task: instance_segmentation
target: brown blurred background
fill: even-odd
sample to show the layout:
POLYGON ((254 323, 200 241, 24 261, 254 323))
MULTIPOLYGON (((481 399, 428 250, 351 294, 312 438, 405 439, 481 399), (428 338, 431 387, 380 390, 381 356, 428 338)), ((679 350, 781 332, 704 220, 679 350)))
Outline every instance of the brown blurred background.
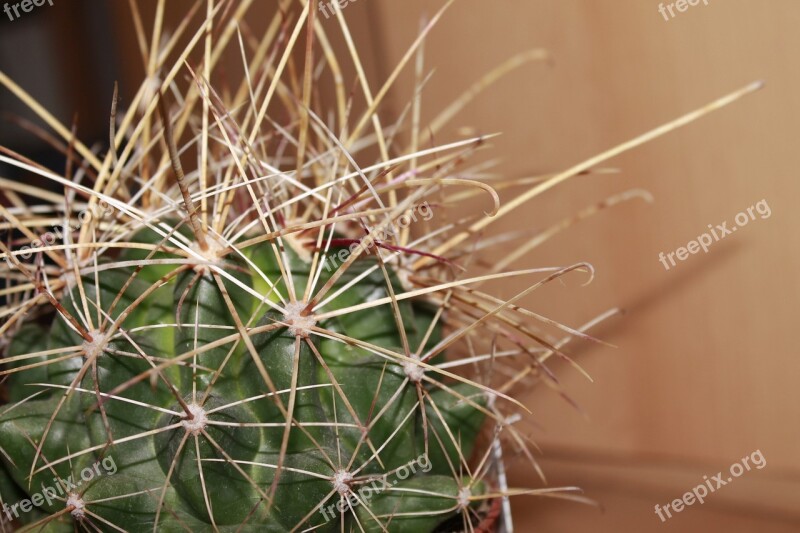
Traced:
MULTIPOLYGON (((600 331, 617 349, 589 349, 578 359, 594 378, 593 384, 564 365, 558 374, 588 419, 547 389, 529 392, 535 423, 530 432, 543 448, 542 464, 552 484, 577 484, 606 508, 604 514, 590 507, 539 499, 516 502, 517 527, 522 531, 800 531, 800 360, 794 331, 800 308, 798 236, 800 213, 794 206, 800 195, 794 129, 800 115, 797 97, 800 65, 793 57, 800 44, 800 3, 794 1, 714 0, 694 6, 667 22, 658 12, 658 1, 642 0, 460 0, 427 44, 427 64, 437 72, 426 93, 426 108, 430 114, 508 56, 541 46, 553 53, 554 67, 533 63, 506 77, 468 108, 456 125, 472 125, 485 132, 502 131, 495 149, 507 174, 528 175, 566 168, 754 80, 765 79, 765 90, 605 165, 621 169, 621 174, 575 179, 536 200, 500 225, 505 229, 544 226, 616 192, 641 186, 655 195, 654 204, 634 201, 603 212, 567 231, 523 259, 529 265, 564 265, 586 259, 599 273, 590 287, 554 284, 525 302, 528 307, 575 326, 615 304, 629 313, 600 331), (764 198, 773 212, 666 272, 657 255, 684 246, 711 225, 721 223, 764 198), (665 504, 759 448, 768 466, 748 473, 662 524, 654 511, 655 503, 665 504)), ((374 2, 384 38, 388 65, 393 65, 414 36, 421 12, 432 14, 442 1, 415 0, 403 2, 374 2)), ((521 487, 535 479, 530 471, 513 469, 512 482, 521 487)), ((509 282, 500 287, 507 298, 525 287, 509 282)))
MULTIPOLYGON (((502 79, 437 136, 437 140, 456 138, 466 125, 484 133, 502 132, 489 156, 503 158, 498 170, 520 177, 561 170, 757 79, 766 80, 766 88, 700 121, 603 165, 620 169, 618 174, 578 177, 535 200, 494 229, 543 228, 610 195, 635 187, 651 191, 656 202, 629 201, 572 227, 513 265, 554 266, 590 261, 598 271, 588 288, 573 282, 551 284, 523 302, 529 308, 575 327, 615 305, 628 311, 596 331, 617 349, 586 346, 573 352, 595 380, 593 384, 565 365, 554 367, 583 414, 548 389, 533 389, 525 399, 535 414, 523 428, 542 447, 541 462, 551 485, 580 485, 603 509, 546 499, 514 499, 517 531, 678 531, 787 532, 800 530, 800 354, 794 334, 800 306, 800 249, 798 243, 800 185, 794 127, 800 122, 800 62, 794 57, 800 46, 800 3, 796 0, 708 0, 665 21, 655 0, 457 0, 426 44, 426 67, 436 71, 425 92, 423 116, 429 118, 490 69, 517 53, 542 46, 552 53, 553 64, 531 63, 502 79), (764 199, 773 213, 666 271, 657 258, 690 240, 764 199), (662 524, 654 512, 655 504, 666 504, 759 449, 768 466, 748 473, 662 524)), ((121 80, 123 98, 140 82, 141 66, 125 1, 56 1, 56 5, 0 25, 0 67, 68 122, 77 109, 83 139, 105 139, 112 82, 121 80)), ((371 79, 383 81, 415 37, 423 17, 433 16, 445 0, 358 0, 344 10, 365 55, 371 79)), ((510 458, 511 483, 518 487, 541 485, 524 460, 510 458)), ((0 128, 0 142, 28 146, 27 155, 36 155, 37 145, 4 122, 0 128)), ((404 105, 414 81, 405 76, 393 97, 396 108, 404 105)), ((171 0, 168 22, 174 25, 189 3, 171 0)), ((510 281, 492 288, 508 298, 525 287, 510 281)), ((22 112, 9 94, 1 92, 0 108, 22 112)), ((260 2, 255 12, 274 9, 275 1, 260 2)), ((139 2, 147 17, 153 2, 139 2)))

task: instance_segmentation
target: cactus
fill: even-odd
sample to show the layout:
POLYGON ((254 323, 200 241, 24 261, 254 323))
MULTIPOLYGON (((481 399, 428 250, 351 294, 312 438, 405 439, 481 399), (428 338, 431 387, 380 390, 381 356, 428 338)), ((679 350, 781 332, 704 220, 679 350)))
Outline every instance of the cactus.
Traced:
MULTIPOLYGON (((403 532, 487 530, 501 500, 520 493, 568 497, 576 488, 512 489, 503 475, 501 435, 533 462, 526 438, 514 425, 521 403, 509 394, 515 385, 534 378, 559 388, 546 362, 572 338, 593 340, 582 328, 567 327, 516 304, 534 289, 571 272, 593 272, 588 264, 510 271, 506 268, 533 244, 470 277, 466 275, 487 225, 560 181, 602 162, 602 156, 545 181, 501 209, 496 188, 472 178, 465 161, 489 139, 481 136, 421 150, 421 132, 438 130, 483 87, 514 66, 548 57, 539 50, 520 55, 487 75, 424 129, 418 122, 423 76, 417 71, 417 91, 395 127, 386 127, 378 112, 387 90, 371 91, 351 42, 348 48, 362 93, 348 98, 339 58, 308 2, 290 18, 277 15, 260 42, 236 41, 236 30, 250 3, 229 12, 211 2, 204 22, 190 34, 184 24, 168 39, 140 34, 142 42, 162 43, 146 60, 148 75, 129 108, 117 116, 116 93, 111 108, 111 146, 101 159, 0 72, 0 80, 63 138, 68 164, 63 176, 7 150, 0 160, 59 184, 63 197, 24 183, 3 183, 13 207, 0 207, 7 235, 0 244, 3 262, 2 378, 6 403, 0 407, 0 528, 24 526, 33 531, 380 531, 403 532), (230 46, 250 60, 239 91, 218 93, 211 84, 221 53, 230 46), (479 290, 480 283, 510 276, 536 277, 528 289, 506 301, 479 290), (494 205, 489 214, 447 215, 451 204, 486 193, 494 205), (333 113, 317 111, 324 74, 333 78, 333 113), (303 31, 307 37, 303 66, 290 68, 292 51, 303 31), (413 133, 407 150, 398 149, 397 127, 410 122, 413 133), (206 52, 195 63, 184 59, 203 44, 206 52), (187 86, 178 83, 178 71, 191 78, 187 86), (185 165, 195 151, 196 165, 185 165)), ((425 27, 395 72, 408 66, 444 9, 425 27)), ((547 238, 573 223, 572 219, 541 234, 547 238)), ((349 38, 349 30, 338 6, 339 29, 349 38)))

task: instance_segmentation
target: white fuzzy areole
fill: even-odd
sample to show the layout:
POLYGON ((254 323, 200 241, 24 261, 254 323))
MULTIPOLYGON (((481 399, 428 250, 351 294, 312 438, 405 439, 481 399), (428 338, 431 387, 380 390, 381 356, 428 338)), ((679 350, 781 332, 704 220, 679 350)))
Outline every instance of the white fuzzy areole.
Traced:
MULTIPOLYGON (((198 242, 194 241, 189 246, 192 251, 200 256, 208 263, 215 265, 219 263, 221 257, 221 253, 226 247, 224 246, 211 236, 209 234, 206 238, 206 242, 208 246, 207 250, 202 250, 198 242)), ((195 271, 204 273, 209 270, 209 264, 200 264, 193 267, 195 271)))
POLYGON ((403 370, 405 374, 411 382, 418 383, 422 380, 425 374, 425 369, 421 365, 416 362, 407 361, 403 363, 403 370))
POLYGON ((460 508, 464 508, 468 507, 470 502, 469 499, 472 495, 470 489, 465 487, 459 490, 457 497, 457 501, 460 508))
POLYGON ((82 346, 84 353, 84 357, 87 359, 98 357, 103 354, 103 350, 107 343, 107 338, 105 332, 98 330, 92 330, 87 333, 93 338, 92 342, 85 341, 82 346))
POLYGON ((194 403, 188 405, 188 409, 193 417, 192 419, 184 418, 181 423, 187 432, 193 435, 199 435, 208 423, 208 417, 205 410, 200 406, 194 403))
POLYGON ((339 494, 344 496, 348 494, 351 490, 350 485, 354 479, 352 473, 342 470, 335 472, 332 482, 334 488, 339 494))
POLYGON ((288 324, 288 328, 291 333, 297 336, 308 337, 311 331, 311 328, 315 326, 317 322, 312 315, 306 316, 302 314, 307 305, 307 302, 298 301, 288 303, 285 308, 284 321, 288 324))
POLYGON ((85 502, 78 494, 74 493, 69 493, 66 502, 66 508, 73 507, 73 510, 70 512, 73 517, 79 520, 85 518, 85 502))

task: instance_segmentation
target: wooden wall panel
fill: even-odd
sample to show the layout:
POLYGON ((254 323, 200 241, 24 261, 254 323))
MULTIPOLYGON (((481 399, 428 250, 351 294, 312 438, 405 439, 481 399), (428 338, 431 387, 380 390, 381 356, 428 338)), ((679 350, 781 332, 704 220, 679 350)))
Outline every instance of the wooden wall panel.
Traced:
MULTIPOLYGON (((611 306, 623 306, 629 313, 601 330, 604 338, 620 347, 580 350, 580 361, 596 380, 591 384, 566 366, 557 366, 559 376, 585 411, 587 420, 550 391, 534 389, 525 397, 535 413, 528 432, 543 446, 543 464, 555 483, 579 484, 608 508, 605 514, 573 504, 517 501, 520 531, 679 531, 791 531, 799 526, 800 361, 796 337, 800 290, 797 228, 800 223, 796 124, 800 115, 798 99, 800 3, 793 0, 710 0, 664 21, 654 0, 458 0, 427 43, 427 65, 437 71, 425 95, 425 116, 430 117, 482 74, 517 52, 541 46, 553 52, 553 67, 534 63, 510 75, 471 105, 436 141, 455 138, 457 126, 471 125, 484 132, 502 131, 492 154, 503 158, 502 170, 512 175, 560 170, 759 78, 766 81, 765 89, 690 126, 604 165, 622 169, 619 175, 575 179, 531 203, 497 228, 542 227, 609 195, 637 186, 653 193, 655 203, 629 202, 572 228, 525 258, 526 265, 564 265, 586 259, 598 269, 594 284, 583 289, 577 281, 539 291, 524 302, 528 307, 576 326, 611 306), (769 464, 736 480, 729 488, 661 525, 653 505, 673 500, 702 480, 759 448, 769 464), (685 245, 713 224, 720 223, 764 199, 772 212, 666 272, 657 255, 685 245)), ((386 70, 391 69, 414 38, 422 15, 432 16, 443 0, 373 1, 366 5, 378 15, 386 70)), ((512 480, 519 485, 536 485, 536 478, 519 463, 512 480)), ((522 289, 522 285, 512 281, 495 287, 507 297, 522 289)), ((411 79, 395 93, 395 106, 405 102, 411 79)), ((347 15, 367 6, 354 3, 347 15)))

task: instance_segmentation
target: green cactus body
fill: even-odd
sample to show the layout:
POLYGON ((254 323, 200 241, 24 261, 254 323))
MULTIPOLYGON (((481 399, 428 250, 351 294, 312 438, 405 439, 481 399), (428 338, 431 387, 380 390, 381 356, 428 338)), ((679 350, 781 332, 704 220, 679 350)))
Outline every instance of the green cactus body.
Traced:
MULTIPOLYGON (((386 354, 402 352, 402 340, 391 304, 325 317, 318 324, 303 322, 302 313, 281 313, 276 308, 300 310, 304 305, 285 301, 289 293, 304 295, 311 267, 289 247, 282 251, 283 267, 291 272, 292 289, 288 287, 271 242, 247 248, 243 257, 229 255, 216 264, 226 277, 199 265, 168 277, 176 265, 116 266, 143 260, 148 253, 131 248, 82 278, 82 295, 76 283, 60 298, 67 312, 94 326, 91 344, 56 314, 49 325, 31 321, 15 333, 7 354, 16 372, 10 375, 8 386, 11 402, 0 415, 0 444, 3 460, 2 498, 19 523, 31 523, 61 512, 60 518, 45 521, 44 531, 69 531, 86 520, 110 532, 111 524, 128 531, 289 531, 293 529, 391 531, 430 531, 465 507, 459 496, 468 484, 472 493, 483 491, 483 484, 457 474, 463 459, 469 457, 484 417, 485 394, 473 386, 458 382, 443 390, 419 379, 425 370, 386 354), (9 507, 55 485, 54 478, 79 482, 79 486, 61 490, 26 513, 9 507), (29 360, 18 356, 47 350, 47 354, 29 360), (286 422, 289 410, 294 424, 286 435, 286 422), (356 338, 370 349, 342 341, 356 338), (309 334, 317 324, 328 334, 309 334), (250 330, 245 343, 239 328, 250 330)), ((387 281, 372 259, 357 260, 332 286, 327 294, 340 293, 321 308, 324 313, 388 297, 387 281)), ((422 303, 406 300, 397 303, 409 346, 418 346, 433 322, 435 313, 422 303)), ((146 228, 129 241, 158 244, 164 237, 146 228)), ((315 288, 322 287, 336 270, 322 269, 315 288)), ((403 289, 393 273, 387 271, 396 293, 403 289)), ((438 326, 426 343, 438 342, 438 326)), ((159 251, 160 258, 176 257, 159 251)))

